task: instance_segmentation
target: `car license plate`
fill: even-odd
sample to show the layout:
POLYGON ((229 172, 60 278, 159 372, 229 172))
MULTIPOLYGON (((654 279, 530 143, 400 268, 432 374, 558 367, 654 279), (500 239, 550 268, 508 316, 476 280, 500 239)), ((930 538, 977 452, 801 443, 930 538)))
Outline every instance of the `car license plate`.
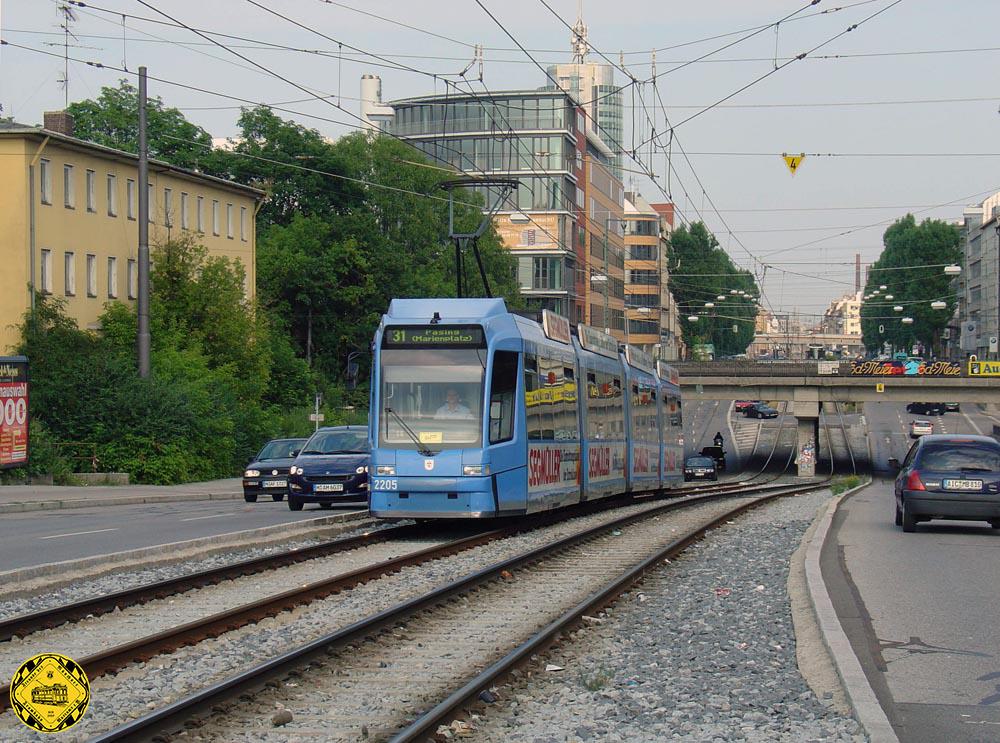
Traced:
POLYGON ((287 485, 287 481, 283 479, 278 480, 266 480, 262 483, 262 487, 267 488, 285 487, 287 485))
POLYGON ((982 490, 983 481, 979 480, 973 480, 945 479, 943 483, 945 489, 951 490, 974 491, 982 490))
POLYGON ((332 484, 327 483, 323 484, 316 484, 313 489, 317 492, 342 492, 344 488, 343 484, 332 484))

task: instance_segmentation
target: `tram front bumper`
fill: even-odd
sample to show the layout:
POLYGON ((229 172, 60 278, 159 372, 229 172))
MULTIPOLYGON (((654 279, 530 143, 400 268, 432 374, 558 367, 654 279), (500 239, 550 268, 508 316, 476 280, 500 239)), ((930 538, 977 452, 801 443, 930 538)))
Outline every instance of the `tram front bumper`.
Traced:
MULTIPOLYGON (((455 478, 395 477, 395 489, 373 488, 370 495, 370 511, 373 516, 381 518, 472 518, 492 517, 497 515, 497 505, 492 488, 491 477, 468 477, 455 478)), ((373 485, 383 485, 376 477, 373 485)))

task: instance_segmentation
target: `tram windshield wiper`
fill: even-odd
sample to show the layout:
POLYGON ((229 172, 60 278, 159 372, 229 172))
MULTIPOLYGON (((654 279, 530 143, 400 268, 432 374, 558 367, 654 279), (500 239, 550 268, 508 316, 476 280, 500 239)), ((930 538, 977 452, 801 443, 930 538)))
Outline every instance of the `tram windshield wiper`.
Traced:
POLYGON ((408 435, 415 444, 418 452, 424 456, 432 456, 436 453, 424 445, 419 438, 396 411, 389 407, 384 407, 385 411, 395 417, 403 431, 408 435))

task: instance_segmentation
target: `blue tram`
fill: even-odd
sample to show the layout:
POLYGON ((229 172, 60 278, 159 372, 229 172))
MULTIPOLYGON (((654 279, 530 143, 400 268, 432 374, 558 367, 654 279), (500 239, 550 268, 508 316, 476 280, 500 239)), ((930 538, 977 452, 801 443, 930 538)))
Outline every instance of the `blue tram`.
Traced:
POLYGON ((369 423, 371 440, 370 511, 380 518, 482 518, 533 513, 626 492, 642 492, 674 487, 684 482, 680 387, 676 372, 633 347, 620 348, 614 337, 581 324, 574 333, 567 319, 544 310, 541 323, 508 311, 502 299, 395 299, 375 335, 369 423))

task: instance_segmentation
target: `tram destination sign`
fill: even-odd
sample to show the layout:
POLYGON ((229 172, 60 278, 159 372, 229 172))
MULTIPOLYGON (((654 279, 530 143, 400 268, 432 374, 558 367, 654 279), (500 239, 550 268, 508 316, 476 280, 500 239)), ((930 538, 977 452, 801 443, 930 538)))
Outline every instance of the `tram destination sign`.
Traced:
POLYGON ((485 335, 482 326, 437 325, 428 325, 424 326, 391 326, 386 328, 383 337, 383 348, 430 347, 472 347, 479 348, 485 346, 485 335))

